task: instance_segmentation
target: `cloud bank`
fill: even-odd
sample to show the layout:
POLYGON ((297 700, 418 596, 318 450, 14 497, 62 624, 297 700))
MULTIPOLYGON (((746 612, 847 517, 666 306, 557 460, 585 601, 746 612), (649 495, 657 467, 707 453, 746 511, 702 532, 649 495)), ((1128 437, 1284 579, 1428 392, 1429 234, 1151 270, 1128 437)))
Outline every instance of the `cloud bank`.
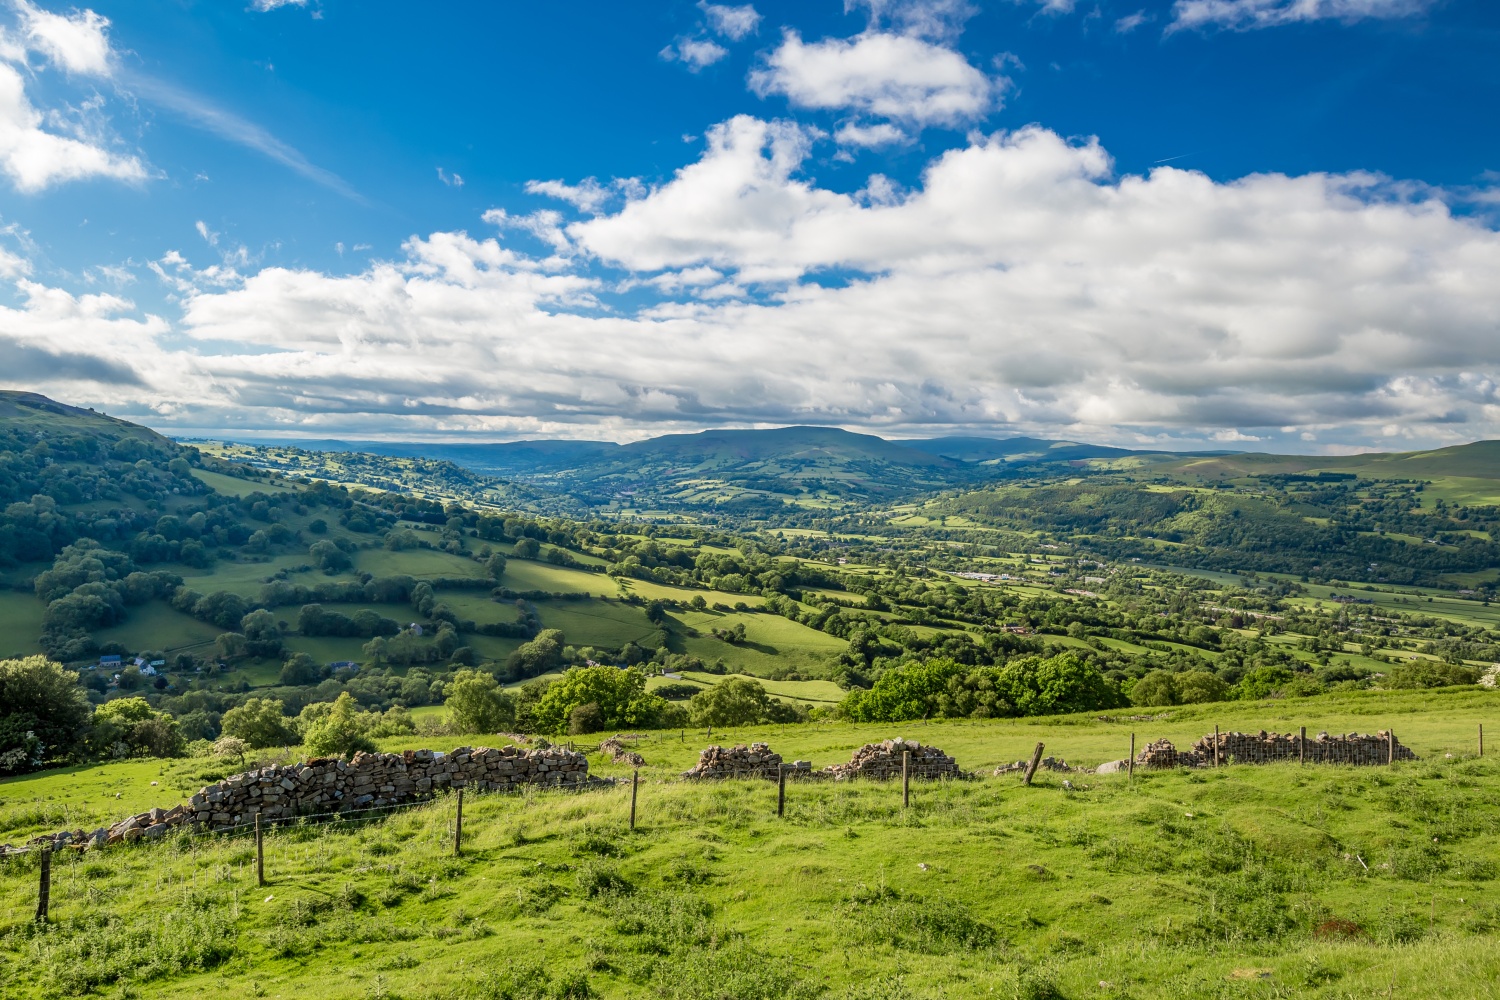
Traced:
POLYGON ((401 255, 346 276, 274 267, 248 273, 190 267, 180 254, 158 267, 183 297, 180 322, 131 315, 129 303, 111 296, 77 297, 21 279, 27 302, 0 315, 14 349, 68 351, 73 362, 43 386, 84 402, 109 399, 88 376, 84 355, 136 375, 161 425, 331 432, 635 435, 700 425, 821 422, 907 433, 1040 431, 1109 440, 1313 438, 1320 442, 1436 441, 1500 435, 1500 235, 1452 212, 1435 193, 1364 174, 1252 175, 1226 184, 1173 167, 1118 177, 1104 148, 1035 127, 981 136, 930 161, 920 185, 904 193, 877 175, 857 194, 827 190, 801 174, 813 140, 796 125, 741 116, 713 128, 703 156, 651 190, 628 184, 538 185, 598 215, 519 222, 497 210, 498 236, 440 232, 408 240, 401 255), (543 256, 508 245, 517 230, 545 240, 543 256), (602 210, 604 188, 625 193, 617 211, 602 210))

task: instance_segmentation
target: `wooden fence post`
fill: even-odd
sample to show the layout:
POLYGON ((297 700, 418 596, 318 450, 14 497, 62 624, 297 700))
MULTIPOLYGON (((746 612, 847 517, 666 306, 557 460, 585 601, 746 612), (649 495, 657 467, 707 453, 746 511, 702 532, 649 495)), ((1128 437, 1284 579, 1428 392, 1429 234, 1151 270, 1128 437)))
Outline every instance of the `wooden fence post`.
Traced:
POLYGON ((1213 766, 1216 768, 1220 766, 1220 728, 1216 723, 1214 734, 1214 753, 1213 766))
POLYGON ((454 833, 454 853, 456 857, 461 854, 463 811, 463 787, 456 789, 456 813, 454 833))
POLYGON ((1032 757, 1024 773, 1023 780, 1023 786, 1031 786, 1032 780, 1041 760, 1044 748, 1044 744, 1041 741, 1036 746, 1032 757))
POLYGON ((1393 766, 1395 761, 1395 739, 1393 729, 1388 729, 1387 734, 1388 766, 1393 766))
POLYGON ((262 887, 266 885, 264 874, 263 835, 262 834, 261 815, 258 811, 255 815, 254 835, 255 839, 257 884, 262 887))
POLYGON ((1299 764, 1305 765, 1306 759, 1305 751, 1306 737, 1306 726, 1301 726, 1299 736, 1299 764))
POLYGON ((910 751, 903 751, 902 766, 903 794, 903 809, 909 807, 910 775, 910 751))
POLYGON ((778 763, 778 796, 777 813, 778 817, 784 817, 786 790, 786 783, 785 764, 778 763))
POLYGON ((48 914, 50 898, 50 874, 52 847, 49 842, 41 851, 40 864, 38 904, 35 917, 36 922, 47 922, 48 914))
POLYGON ((1130 733, 1130 749, 1128 761, 1127 772, 1128 780, 1133 782, 1133 775, 1135 759, 1135 732, 1130 733))
POLYGON ((629 829, 634 832, 636 825, 637 801, 638 788, 639 768, 633 770, 632 778, 629 829))
POLYGON ((1484 751, 1484 745, 1483 726, 1481 722, 1478 726, 1478 755, 1482 758, 1484 751))

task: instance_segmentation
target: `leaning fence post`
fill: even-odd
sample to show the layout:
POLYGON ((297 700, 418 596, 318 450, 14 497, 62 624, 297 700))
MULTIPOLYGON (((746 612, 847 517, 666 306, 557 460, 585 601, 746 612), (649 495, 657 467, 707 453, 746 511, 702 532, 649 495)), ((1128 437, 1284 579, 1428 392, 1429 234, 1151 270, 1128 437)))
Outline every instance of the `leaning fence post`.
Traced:
POLYGON ((1023 785, 1029 786, 1039 765, 1044 749, 1044 745, 1041 741, 1036 746, 1032 757, 1028 765, 1025 770, 1023 778, 1023 785))
POLYGON ((1127 768, 1127 774, 1128 780, 1133 782, 1133 775, 1135 759, 1135 732, 1130 733, 1130 750, 1127 768))
POLYGON ((1306 726, 1301 726, 1299 736, 1299 764, 1305 764, 1306 760, 1305 750, 1306 740, 1306 726))
POLYGON ((778 796, 777 813, 778 817, 784 817, 786 790, 786 780, 785 767, 784 763, 778 763, 778 796))
POLYGON ((633 769, 631 789, 631 798, 629 822, 629 829, 634 832, 636 825, 637 799, 638 789, 639 769, 633 769))
POLYGON ((903 802, 903 810, 909 806, 910 776, 910 751, 903 751, 902 762, 903 802))
POLYGON ((35 918, 36 922, 46 922, 48 918, 48 913, 50 897, 50 866, 52 851, 52 846, 49 842, 41 851, 40 860, 39 889, 38 904, 35 918))
POLYGON ((454 853, 457 857, 461 852, 463 809, 463 787, 456 789, 456 816, 454 834, 454 853))

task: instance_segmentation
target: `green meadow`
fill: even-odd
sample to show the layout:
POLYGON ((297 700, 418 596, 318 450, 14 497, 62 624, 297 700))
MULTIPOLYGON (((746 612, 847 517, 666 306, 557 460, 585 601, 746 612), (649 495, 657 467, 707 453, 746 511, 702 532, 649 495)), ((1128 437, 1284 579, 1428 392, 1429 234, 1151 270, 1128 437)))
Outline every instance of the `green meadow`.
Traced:
MULTIPOLYGON (((1487 997, 1496 995, 1500 825, 1499 764, 1474 755, 1477 723, 1495 717, 1495 694, 1459 691, 1172 709, 1151 720, 1087 717, 875 726, 773 726, 714 733, 714 742, 765 740, 786 757, 840 763, 861 743, 898 734, 942 747, 976 778, 914 785, 910 809, 902 809, 899 783, 789 783, 785 818, 778 818, 773 782, 690 784, 676 779, 704 743, 703 732, 643 733, 637 829, 629 830, 629 783, 591 792, 466 796, 462 855, 454 857, 452 798, 368 822, 279 828, 266 837, 267 886, 255 885, 252 846, 245 837, 195 836, 54 859, 50 924, 34 926, 36 858, 27 855, 0 862, 0 989, 6 997, 222 995, 319 998, 674 997, 702 999, 993 997, 1487 997), (1124 755, 1130 736, 1188 741, 1218 723, 1225 728, 1372 729, 1389 723, 1424 759, 1390 768, 1267 766, 1101 776, 1042 772, 1031 787, 988 772, 1044 743, 1048 752, 1087 765, 1124 755)), ((0 839, 110 821, 152 804, 169 805, 237 766, 233 761, 197 759, 97 764, 0 782, 0 839)), ((593 772, 623 778, 630 772, 590 754, 593 772)), ((386 750, 434 744, 432 739, 385 741, 386 750)))

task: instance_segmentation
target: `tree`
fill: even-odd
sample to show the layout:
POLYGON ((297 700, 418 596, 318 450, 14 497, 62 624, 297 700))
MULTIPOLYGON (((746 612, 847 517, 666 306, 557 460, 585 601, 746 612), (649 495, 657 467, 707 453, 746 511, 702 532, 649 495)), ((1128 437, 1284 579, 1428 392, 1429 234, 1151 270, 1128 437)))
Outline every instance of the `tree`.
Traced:
POLYGON ((272 699, 249 698, 243 704, 224 713, 221 722, 221 731, 224 735, 238 737, 252 748, 295 745, 298 741, 285 716, 283 701, 272 699))
POLYGON ((646 677, 640 671, 601 666, 572 668, 548 687, 531 711, 532 723, 541 731, 559 733, 566 732, 574 709, 581 705, 598 704, 603 720, 603 728, 625 727, 662 728, 685 720, 685 710, 645 691, 646 677))
POLYGON ((1168 706, 1178 704, 1179 698, 1174 676, 1169 670, 1155 670, 1140 678, 1130 690, 1130 700, 1133 705, 1143 707, 1168 706))
POLYGON ((744 726, 768 720, 771 713, 771 698, 760 683, 749 678, 731 677, 691 697, 688 707, 693 724, 697 726, 744 726))
POLYGON ((1012 660, 999 670, 999 685, 1022 715, 1043 715, 1090 711, 1122 706, 1126 702, 1117 689, 1107 681, 1095 666, 1072 653, 1064 653, 1048 658, 1030 656, 1012 660))
POLYGON ((322 670, 318 663, 306 652, 297 652, 282 665, 277 682, 284 686, 304 686, 318 683, 322 678, 322 670))
POLYGON ((45 762, 72 758, 84 751, 92 711, 85 692, 78 682, 78 675, 41 656, 0 661, 0 756, 20 752, 9 768, 13 771, 28 770, 45 762))
POLYGON ((511 678, 524 678, 547 672, 561 665, 561 656, 564 644, 564 634, 560 629, 546 629, 537 634, 535 638, 517 648, 508 658, 506 664, 507 671, 511 678))
POLYGON ((949 659, 933 659, 924 663, 912 664, 884 673, 869 691, 853 690, 842 704, 843 713, 850 719, 860 722, 896 721, 935 717, 941 714, 940 700, 951 679, 963 675, 968 668, 949 659))
POLYGON ((100 751, 126 756, 172 757, 181 756, 184 744, 176 721, 170 715, 154 710, 143 697, 112 699, 93 712, 93 743, 100 751))
POLYGON ((335 575, 348 569, 352 566, 352 561, 349 555, 333 542, 326 540, 320 540, 312 544, 309 548, 309 554, 316 565, 328 575, 335 575))
POLYGON ((499 582, 505 571, 507 563, 505 555, 501 553, 495 552, 490 555, 485 563, 485 569, 491 579, 499 582))
POLYGON ((1268 665, 1255 668, 1244 675, 1234 689, 1235 696, 1241 699, 1258 699, 1268 697, 1292 682, 1296 675, 1292 670, 1280 666, 1268 665))
POLYGON ((575 706, 570 713, 568 731, 569 735, 583 735, 601 731, 607 728, 605 719, 602 711, 597 703, 591 702, 586 704, 575 706))
POLYGON ((231 736, 221 737, 213 743, 212 751, 216 756, 225 757, 238 756, 242 768, 244 765, 246 752, 250 749, 244 740, 231 736))
POLYGON ((528 537, 517 540, 513 546, 512 553, 513 557, 521 559, 535 559, 540 552, 540 545, 536 540, 528 537))
POLYGON ((498 733, 515 722, 515 703, 506 695, 492 675, 476 670, 459 670, 444 689, 449 725, 458 733, 498 733))
POLYGON ((1182 704, 1194 704, 1223 701, 1229 698, 1229 685, 1213 673, 1206 671, 1191 671, 1174 677, 1178 700, 1182 704))
POLYGON ((378 748, 367 732, 356 702, 348 692, 343 692, 325 715, 311 724, 304 740, 304 747, 309 756, 338 756, 351 757, 358 751, 374 752, 378 748))

